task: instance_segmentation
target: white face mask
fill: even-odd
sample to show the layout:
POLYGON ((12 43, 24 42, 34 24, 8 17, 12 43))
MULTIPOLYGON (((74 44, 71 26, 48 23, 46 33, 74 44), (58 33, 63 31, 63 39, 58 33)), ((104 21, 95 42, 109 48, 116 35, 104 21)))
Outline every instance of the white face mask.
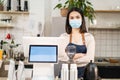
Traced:
POLYGON ((82 24, 82 20, 80 19, 71 19, 70 18, 69 23, 72 28, 80 28, 82 24))

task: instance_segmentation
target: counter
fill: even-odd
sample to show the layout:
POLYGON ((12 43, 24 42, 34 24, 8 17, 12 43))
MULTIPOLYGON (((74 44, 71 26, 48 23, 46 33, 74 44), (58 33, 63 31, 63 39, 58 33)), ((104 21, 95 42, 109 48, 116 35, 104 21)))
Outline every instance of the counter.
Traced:
MULTIPOLYGON (((7 78, 5 77, 0 77, 0 80, 7 80, 7 78)), ((120 79, 100 79, 103 80, 120 80, 120 79)), ((54 79, 57 80, 61 80, 59 79, 54 79)), ((32 79, 28 79, 26 80, 30 80, 32 79)))
POLYGON ((94 63, 98 66, 120 66, 120 63, 116 63, 104 62, 96 62, 94 63))
POLYGON ((107 79, 111 78, 115 78, 120 79, 120 58, 119 57, 115 58, 116 57, 112 58, 114 57, 99 57, 95 58, 95 64, 97 65, 98 69, 99 73, 98 71, 100 77, 105 78, 109 78, 107 79))
MULTIPOLYGON (((120 79, 120 63, 113 63, 103 61, 101 62, 96 61, 100 58, 95 58, 96 60, 95 59, 95 63, 98 67, 98 71, 100 72, 98 72, 100 77, 103 78, 110 79, 108 78, 115 79, 120 79)), ((9 63, 9 61, 3 61, 3 64, 0 69, 0 77, 7 77, 7 74, 8 72, 9 71, 5 70, 5 65, 8 65, 9 63)), ((58 73, 60 69, 60 64, 55 64, 55 76, 59 74, 58 73), (58 68, 59 66, 59 70, 58 68)), ((28 64, 26 61, 25 63, 25 68, 29 68, 32 69, 33 68, 33 64, 28 64)), ((16 70, 18 65, 18 60, 16 63, 16 70)))

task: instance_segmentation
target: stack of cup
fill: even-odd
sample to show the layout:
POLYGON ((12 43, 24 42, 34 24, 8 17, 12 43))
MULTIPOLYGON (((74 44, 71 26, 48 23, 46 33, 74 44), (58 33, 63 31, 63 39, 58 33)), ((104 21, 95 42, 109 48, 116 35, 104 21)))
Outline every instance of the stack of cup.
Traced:
POLYGON ((62 64, 61 75, 61 80, 69 80, 69 75, 68 64, 62 64))
POLYGON ((70 64, 70 70, 69 72, 68 64, 62 64, 61 75, 61 80, 78 80, 78 78, 77 65, 75 64, 70 64))
POLYGON ((77 80, 78 76, 77 75, 78 71, 77 73, 77 65, 75 64, 71 64, 70 67, 70 80, 77 80))

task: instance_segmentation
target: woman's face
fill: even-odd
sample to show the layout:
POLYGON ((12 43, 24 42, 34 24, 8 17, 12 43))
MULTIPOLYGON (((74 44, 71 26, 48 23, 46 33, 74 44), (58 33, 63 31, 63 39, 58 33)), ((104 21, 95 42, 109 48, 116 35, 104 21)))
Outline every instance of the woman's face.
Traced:
POLYGON ((74 19, 81 19, 82 21, 82 16, 80 15, 81 14, 76 11, 72 11, 69 16, 69 20, 74 19))
POLYGON ((69 23, 72 28, 80 28, 82 24, 82 17, 79 12, 75 11, 72 11, 69 15, 69 23))

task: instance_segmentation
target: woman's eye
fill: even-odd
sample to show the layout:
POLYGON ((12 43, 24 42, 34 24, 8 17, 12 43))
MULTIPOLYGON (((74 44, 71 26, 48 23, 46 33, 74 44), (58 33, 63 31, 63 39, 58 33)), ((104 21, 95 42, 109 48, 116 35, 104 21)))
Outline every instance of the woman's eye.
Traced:
POLYGON ((70 19, 74 19, 74 17, 70 17, 70 19))
POLYGON ((76 19, 79 19, 80 17, 81 16, 76 16, 76 19))

